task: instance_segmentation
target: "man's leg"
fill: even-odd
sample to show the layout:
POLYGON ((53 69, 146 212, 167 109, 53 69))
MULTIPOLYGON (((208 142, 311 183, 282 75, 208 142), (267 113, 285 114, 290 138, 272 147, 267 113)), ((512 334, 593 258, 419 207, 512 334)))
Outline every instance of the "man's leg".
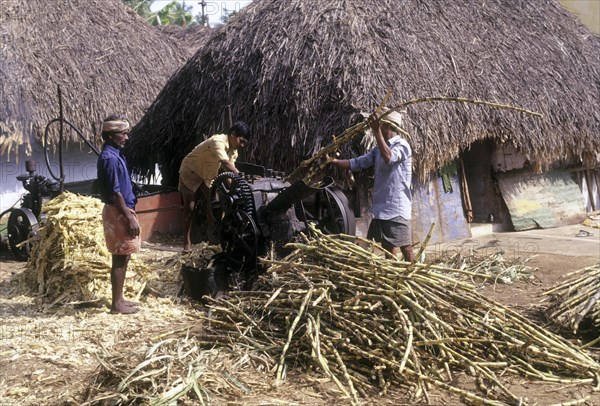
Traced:
POLYGON ((403 255, 406 262, 414 262, 415 258, 414 259, 414 254, 412 245, 406 245, 408 246, 404 246, 400 247, 400 251, 401 250, 403 255))
POLYGON ((209 187, 204 183, 202 183, 199 188, 202 197, 205 213, 206 211, 205 222, 207 232, 206 234, 209 244, 217 244, 220 242, 219 237, 217 234, 217 226, 211 204, 211 191, 209 187))
POLYGON ((381 241, 381 244, 383 248, 395 257, 398 258, 398 256, 400 253, 400 248, 395 246, 392 244, 384 240, 385 241, 381 241))
POLYGON ((183 252, 190 251, 192 247, 191 238, 191 229, 195 202, 195 198, 194 194, 186 191, 182 192, 183 202, 183 231, 184 237, 183 252))
POLYGON ((117 255, 113 254, 112 257, 111 280, 112 292, 112 298, 111 313, 118 314, 129 314, 137 312, 139 310, 129 302, 125 301, 123 297, 124 282, 127 268, 130 257, 129 255, 117 255))

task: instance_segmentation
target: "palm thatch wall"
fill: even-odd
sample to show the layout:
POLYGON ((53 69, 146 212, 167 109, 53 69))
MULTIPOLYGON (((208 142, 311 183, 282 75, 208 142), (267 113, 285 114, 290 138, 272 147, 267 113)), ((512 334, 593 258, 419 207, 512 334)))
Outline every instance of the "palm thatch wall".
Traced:
POLYGON ((179 162, 197 143, 214 132, 227 128, 229 105, 234 119, 249 121, 256 135, 247 150, 247 160, 290 172, 312 150, 349 126, 358 112, 373 110, 389 89, 393 89, 390 105, 422 96, 458 96, 517 105, 545 114, 543 119, 481 106, 454 104, 421 104, 407 109, 407 127, 421 174, 446 163, 475 141, 489 137, 500 142, 511 142, 537 164, 545 165, 557 160, 599 160, 600 110, 597 103, 600 90, 600 40, 554 0, 462 0, 450 1, 428 0, 262 0, 253 2, 213 35, 185 66, 170 80, 134 130, 132 143, 126 152, 136 171, 148 175, 159 162, 166 183, 176 184, 179 162))
MULTIPOLYGON (((29 144, 36 137, 41 136, 48 121, 58 116, 57 85, 61 86, 64 99, 64 117, 78 127, 88 137, 95 135, 99 142, 98 123, 108 114, 113 112, 125 115, 136 123, 171 75, 191 56, 192 52, 175 40, 145 22, 119 0, 0 0, 0 152, 2 156, 11 156, 16 146, 29 144)), ((66 132, 73 140, 74 132, 66 132)))

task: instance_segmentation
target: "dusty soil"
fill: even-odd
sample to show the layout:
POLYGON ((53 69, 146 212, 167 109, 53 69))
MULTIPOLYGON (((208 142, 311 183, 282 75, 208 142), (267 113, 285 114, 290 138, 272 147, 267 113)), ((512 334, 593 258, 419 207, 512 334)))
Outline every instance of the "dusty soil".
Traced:
MULTIPOLYGON (((98 367, 98 355, 126 350, 157 339, 164 331, 176 329, 178 325, 192 322, 204 310, 201 305, 178 297, 156 297, 150 294, 142 298, 142 311, 134 316, 110 316, 104 306, 78 309, 72 306, 55 308, 47 308, 40 305, 33 294, 23 294, 19 284, 19 275, 25 270, 25 264, 14 260, 4 247, 0 254, 0 318, 1 322, 0 359, 0 406, 18 405, 83 404, 87 390, 95 384, 91 380, 98 367), (168 314, 160 314, 166 306, 170 309, 168 314)), ((232 391, 215 400, 213 404, 244 405, 304 404, 309 405, 340 404, 347 402, 336 397, 336 390, 329 381, 316 373, 291 369, 285 386, 274 387, 272 372, 250 371, 246 382, 252 382, 250 394, 232 391)), ((486 285, 482 289, 485 294, 543 324, 543 304, 540 297, 542 291, 562 280, 565 273, 598 263, 597 257, 579 257, 543 254, 530 261, 529 265, 539 268, 536 272, 537 282, 518 282, 511 284, 486 285)), ((600 392, 595 392, 588 386, 543 384, 512 377, 509 388, 517 395, 526 397, 530 404, 549 405, 589 397, 586 402, 577 404, 600 405, 600 392)), ((425 404, 412 402, 401 389, 392 393, 367 400, 364 404, 401 405, 425 404)), ((432 389, 429 404, 438 405, 462 405, 461 399, 432 389)))

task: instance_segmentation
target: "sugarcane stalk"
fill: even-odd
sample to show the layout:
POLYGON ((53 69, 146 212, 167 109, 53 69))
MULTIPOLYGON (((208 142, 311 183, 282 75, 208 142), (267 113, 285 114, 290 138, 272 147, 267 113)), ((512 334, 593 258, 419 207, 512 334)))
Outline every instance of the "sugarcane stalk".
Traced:
MULTIPOLYGON (((334 154, 338 150, 345 144, 352 141, 355 137, 364 132, 368 127, 366 120, 347 129, 338 136, 334 136, 331 143, 317 152, 310 158, 302 162, 286 179, 291 183, 300 178, 303 172, 308 172, 303 176, 303 180, 308 184, 313 180, 318 171, 324 169, 327 165, 329 161, 321 162, 327 157, 334 154)), ((539 117, 544 117, 539 113, 510 105, 458 97, 426 97, 408 100, 397 105, 380 115, 381 120, 394 111, 398 112, 411 105, 428 102, 451 102, 466 103, 516 111, 539 117)), ((382 103, 375 110, 378 115, 382 107, 382 103)), ((387 94, 383 101, 387 100, 387 94)))
POLYGON ((550 405, 551 406, 572 406, 579 405, 585 403, 586 403, 591 400, 591 397, 589 395, 583 398, 567 402, 563 402, 550 405))
POLYGON ((283 348, 277 370, 276 375, 276 386, 279 386, 283 381, 284 368, 285 364, 285 359, 286 353, 290 345, 293 335, 298 324, 301 318, 305 308, 313 294, 313 288, 310 288, 306 295, 304 300, 288 332, 287 340, 283 348))
POLYGON ((417 262, 423 253, 426 248, 429 241, 431 237, 435 227, 435 223, 431 223, 430 229, 417 254, 412 262, 413 262, 413 264, 417 262))
POLYGON ((345 364, 336 348, 332 344, 331 348, 333 352, 338 365, 342 371, 352 395, 353 403, 357 405, 360 403, 359 401, 357 392, 354 386, 353 381, 349 374, 345 364))
POLYGON ((311 345, 313 350, 313 354, 316 355, 317 360, 322 369, 334 382, 343 393, 346 397, 351 398, 350 394, 345 387, 330 370, 328 362, 325 357, 323 357, 321 349, 321 345, 319 323, 318 318, 316 322, 312 315, 307 315, 307 327, 308 335, 312 337, 311 341, 311 345))

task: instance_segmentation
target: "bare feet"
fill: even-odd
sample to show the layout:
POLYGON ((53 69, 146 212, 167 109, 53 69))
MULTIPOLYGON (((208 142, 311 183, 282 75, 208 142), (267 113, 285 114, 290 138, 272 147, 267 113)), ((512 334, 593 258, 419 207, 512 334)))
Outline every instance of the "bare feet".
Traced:
POLYGON ((124 304, 128 306, 135 307, 139 306, 140 304, 139 302, 135 302, 126 300, 124 300, 124 304))
POLYGON ((126 304, 126 301, 124 301, 120 303, 113 304, 110 311, 111 314, 133 314, 139 312, 139 308, 136 306, 126 304))

